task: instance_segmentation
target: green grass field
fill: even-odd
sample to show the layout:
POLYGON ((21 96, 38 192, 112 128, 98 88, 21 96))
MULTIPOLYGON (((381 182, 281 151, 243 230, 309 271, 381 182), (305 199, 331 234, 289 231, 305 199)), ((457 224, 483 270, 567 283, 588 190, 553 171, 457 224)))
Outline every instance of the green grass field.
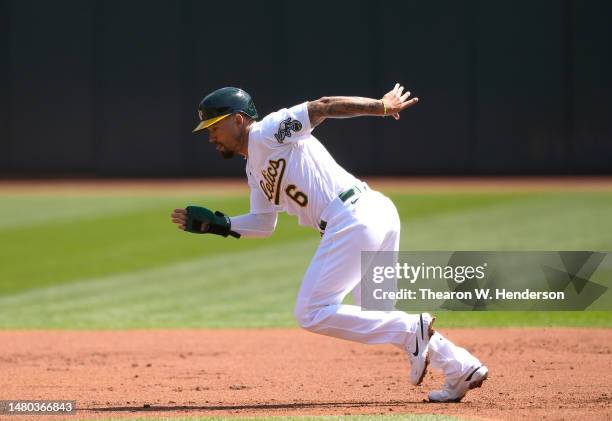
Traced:
MULTIPOLYGON (((318 232, 298 226, 294 218, 282 215, 275 233, 270 239, 235 239, 183 233, 171 224, 169 216, 173 208, 196 203, 231 214, 244 213, 249 209, 247 195, 195 196, 162 193, 136 196, 103 193, 98 195, 1 195, 0 201, 0 329, 47 328, 91 329, 207 327, 295 327, 293 305, 300 281, 319 240, 318 232)), ((560 193, 444 193, 391 195, 402 217, 401 250, 612 250, 612 192, 560 193)), ((444 313, 438 320, 438 326, 612 326, 612 312, 514 312, 444 313)))

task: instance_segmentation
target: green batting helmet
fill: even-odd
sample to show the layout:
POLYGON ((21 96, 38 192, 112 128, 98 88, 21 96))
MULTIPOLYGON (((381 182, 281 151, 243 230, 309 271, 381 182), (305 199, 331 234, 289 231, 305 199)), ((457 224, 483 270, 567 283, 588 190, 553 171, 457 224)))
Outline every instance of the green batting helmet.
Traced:
POLYGON ((241 89, 233 87, 224 87, 209 94, 201 101, 198 107, 198 111, 200 122, 193 132, 194 133, 198 132, 207 128, 213 124, 232 114, 239 112, 243 113, 254 119, 259 118, 253 101, 250 95, 241 89))

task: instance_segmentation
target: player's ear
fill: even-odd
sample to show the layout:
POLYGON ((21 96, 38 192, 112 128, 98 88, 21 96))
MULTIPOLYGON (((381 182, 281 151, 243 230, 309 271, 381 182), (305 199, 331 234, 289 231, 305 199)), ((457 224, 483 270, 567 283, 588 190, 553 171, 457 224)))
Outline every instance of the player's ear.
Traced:
POLYGON ((235 116, 235 120, 236 124, 240 127, 244 124, 245 120, 244 116, 240 113, 236 113, 235 116))

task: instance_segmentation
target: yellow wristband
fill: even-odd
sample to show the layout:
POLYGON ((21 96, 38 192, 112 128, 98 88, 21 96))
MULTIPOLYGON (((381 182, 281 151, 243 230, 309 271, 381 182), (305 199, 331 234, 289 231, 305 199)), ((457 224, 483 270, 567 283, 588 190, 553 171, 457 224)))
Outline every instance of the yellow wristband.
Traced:
POLYGON ((381 100, 381 101, 383 105, 384 110, 383 117, 387 115, 387 109, 386 105, 382 99, 381 100))

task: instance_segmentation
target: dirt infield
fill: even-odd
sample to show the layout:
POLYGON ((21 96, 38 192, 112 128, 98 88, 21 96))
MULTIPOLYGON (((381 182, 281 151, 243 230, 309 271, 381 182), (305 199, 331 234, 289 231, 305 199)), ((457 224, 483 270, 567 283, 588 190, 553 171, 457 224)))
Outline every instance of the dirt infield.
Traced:
MULTIPOLYGON (((319 414, 388 414, 433 413, 480 419, 612 419, 612 329, 539 328, 535 329, 448 329, 443 333, 479 356, 490 369, 490 378, 481 389, 473 390, 460 404, 433 404, 424 402, 427 391, 440 385, 443 377, 437 372, 428 374, 422 386, 413 388, 407 381, 408 364, 404 355, 393 346, 367 346, 316 335, 296 329, 102 331, 98 332, 50 331, 0 331, 0 371, 1 399, 69 399, 78 401, 77 419, 191 416, 201 415, 238 416, 319 414)), ((21 417, 5 415, 4 419, 16 420, 21 417)), ((37 421, 54 417, 36 416, 37 421)))

